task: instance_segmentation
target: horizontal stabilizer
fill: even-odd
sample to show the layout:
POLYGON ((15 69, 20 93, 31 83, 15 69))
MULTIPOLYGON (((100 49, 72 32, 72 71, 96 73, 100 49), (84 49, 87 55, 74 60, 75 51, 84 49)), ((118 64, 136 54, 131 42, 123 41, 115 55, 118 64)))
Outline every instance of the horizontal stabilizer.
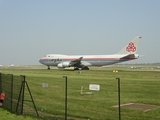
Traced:
POLYGON ((120 58, 121 59, 134 59, 139 57, 138 54, 129 54, 127 55, 120 58))

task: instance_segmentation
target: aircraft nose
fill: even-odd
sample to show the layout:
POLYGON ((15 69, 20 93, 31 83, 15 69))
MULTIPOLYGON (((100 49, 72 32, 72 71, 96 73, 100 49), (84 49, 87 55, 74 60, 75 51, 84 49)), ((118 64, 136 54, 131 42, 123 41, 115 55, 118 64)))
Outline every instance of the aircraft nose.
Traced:
POLYGON ((41 64, 41 59, 39 61, 41 64))
POLYGON ((43 58, 40 58, 39 62, 43 64, 44 62, 43 58))
POLYGON ((40 59, 39 62, 42 63, 42 59, 40 59))
POLYGON ((39 62, 42 64, 46 64, 46 63, 48 60, 48 58, 44 57, 42 58, 40 58, 39 62))

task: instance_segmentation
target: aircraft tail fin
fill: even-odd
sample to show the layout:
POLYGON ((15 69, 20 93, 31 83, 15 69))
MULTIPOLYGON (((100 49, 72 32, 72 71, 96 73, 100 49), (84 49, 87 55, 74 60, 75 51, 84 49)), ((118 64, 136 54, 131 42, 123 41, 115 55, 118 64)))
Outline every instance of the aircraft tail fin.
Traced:
POLYGON ((133 40, 126 45, 122 50, 117 53, 118 54, 135 54, 138 48, 138 46, 140 42, 142 37, 138 36, 136 36, 133 40))

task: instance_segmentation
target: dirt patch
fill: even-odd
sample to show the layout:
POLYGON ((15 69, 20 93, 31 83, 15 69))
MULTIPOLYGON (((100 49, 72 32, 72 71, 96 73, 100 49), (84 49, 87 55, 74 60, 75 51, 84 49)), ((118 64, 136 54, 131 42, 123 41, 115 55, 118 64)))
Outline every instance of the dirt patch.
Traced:
MULTIPOLYGON (((122 109, 123 108, 136 109, 141 110, 145 112, 150 111, 150 110, 160 108, 160 106, 154 105, 143 104, 133 103, 129 103, 127 104, 122 104, 120 105, 122 109)), ((118 105, 117 105, 113 107, 118 107, 118 105)))

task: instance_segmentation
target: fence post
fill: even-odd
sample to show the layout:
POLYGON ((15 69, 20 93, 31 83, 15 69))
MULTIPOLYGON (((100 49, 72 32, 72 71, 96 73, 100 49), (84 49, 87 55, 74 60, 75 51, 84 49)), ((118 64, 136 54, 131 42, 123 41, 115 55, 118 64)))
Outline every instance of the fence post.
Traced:
POLYGON ((23 114, 24 101, 24 97, 25 85, 25 80, 26 76, 21 75, 23 78, 23 82, 22 80, 23 84, 23 88, 22 93, 23 91, 22 96, 22 103, 21 114, 23 114))
POLYGON ((12 102, 13 96, 13 75, 12 73, 12 77, 11 86, 11 110, 12 112, 13 100, 12 102))
POLYGON ((118 106, 119 116, 119 120, 121 120, 121 116, 120 105, 120 78, 116 78, 118 81, 118 104, 119 108, 118 106))
POLYGON ((63 76, 63 78, 65 78, 66 82, 65 86, 66 84, 65 89, 65 120, 67 120, 67 76, 63 76))
POLYGON ((7 75, 11 75, 11 92, 10 90, 11 94, 10 98, 11 96, 11 102, 10 100, 11 104, 10 109, 12 112, 12 108, 13 104, 12 106, 13 102, 12 100, 13 98, 13 74, 9 74, 7 75))
POLYGON ((0 93, 2 90, 2 73, 0 73, 0 93))
POLYGON ((21 116, 23 113, 23 109, 24 97, 25 83, 25 76, 21 75, 22 78, 23 76, 23 78, 20 91, 17 104, 16 109, 17 114, 18 113, 18 109, 20 101, 21 97, 22 99, 21 104, 22 104, 21 109, 21 116), (21 96, 22 94, 22 97, 21 96))

